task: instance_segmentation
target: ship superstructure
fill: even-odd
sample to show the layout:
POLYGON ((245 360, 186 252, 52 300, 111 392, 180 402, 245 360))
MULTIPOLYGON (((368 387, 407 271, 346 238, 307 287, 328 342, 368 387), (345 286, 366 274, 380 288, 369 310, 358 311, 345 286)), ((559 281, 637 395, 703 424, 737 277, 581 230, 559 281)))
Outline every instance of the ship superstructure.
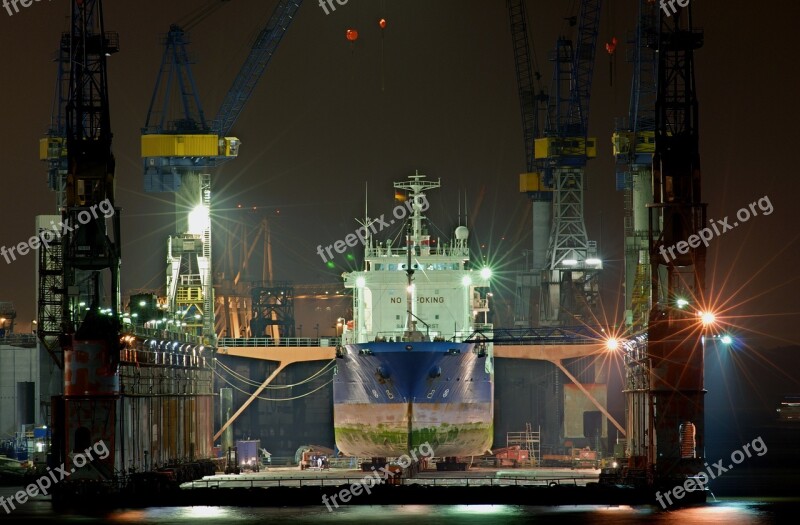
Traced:
MULTIPOLYGON (((364 269, 344 274, 345 287, 353 289, 353 319, 344 324, 343 347, 340 351, 334 383, 334 423, 337 446, 345 454, 368 457, 396 457, 427 442, 439 458, 483 454, 492 445, 493 389, 492 347, 490 343, 482 343, 470 337, 479 328, 485 334, 492 326, 488 322, 490 269, 470 269, 467 226, 457 226, 453 242, 435 243, 428 232, 427 218, 422 214, 429 206, 425 191, 440 187, 440 182, 427 180, 424 175, 415 174, 406 181, 395 183, 395 189, 406 193, 405 204, 394 209, 391 226, 402 221, 401 246, 394 246, 390 240, 375 242, 368 234, 365 239, 364 269)), ((366 217, 361 231, 370 232, 371 221, 366 217)))

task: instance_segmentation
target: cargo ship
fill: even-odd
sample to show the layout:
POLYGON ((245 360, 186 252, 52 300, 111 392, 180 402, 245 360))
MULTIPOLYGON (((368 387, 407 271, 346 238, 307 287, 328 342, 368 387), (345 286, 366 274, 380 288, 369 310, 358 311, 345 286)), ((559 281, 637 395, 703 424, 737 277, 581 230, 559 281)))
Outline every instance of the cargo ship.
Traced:
POLYGON ((463 225, 456 226, 451 242, 433 241, 429 232, 430 224, 423 214, 429 207, 425 191, 440 187, 440 181, 433 181, 418 173, 394 184, 395 194, 404 203, 394 208, 391 220, 360 220, 365 250, 362 270, 348 272, 343 275, 345 287, 353 290, 353 318, 344 322, 333 385, 335 442, 340 451, 346 455, 370 458, 398 457, 427 444, 436 456, 454 462, 457 457, 481 455, 491 448, 493 433, 493 360, 490 340, 489 305, 490 268, 471 268, 468 242, 469 230, 463 225), (400 226, 395 237, 403 240, 396 248, 390 239, 375 242, 376 226, 400 226))

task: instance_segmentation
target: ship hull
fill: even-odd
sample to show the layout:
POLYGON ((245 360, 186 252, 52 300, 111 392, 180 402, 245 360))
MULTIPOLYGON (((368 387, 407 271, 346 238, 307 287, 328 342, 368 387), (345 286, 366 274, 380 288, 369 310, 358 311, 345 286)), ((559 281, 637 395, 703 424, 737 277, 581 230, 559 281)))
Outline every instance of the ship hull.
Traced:
POLYGON ((420 448, 424 443, 438 457, 481 455, 491 447, 493 431, 493 375, 491 355, 471 343, 427 342, 399 343, 346 344, 342 357, 337 359, 337 371, 334 381, 334 427, 337 446, 344 454, 365 457, 395 457, 420 448))

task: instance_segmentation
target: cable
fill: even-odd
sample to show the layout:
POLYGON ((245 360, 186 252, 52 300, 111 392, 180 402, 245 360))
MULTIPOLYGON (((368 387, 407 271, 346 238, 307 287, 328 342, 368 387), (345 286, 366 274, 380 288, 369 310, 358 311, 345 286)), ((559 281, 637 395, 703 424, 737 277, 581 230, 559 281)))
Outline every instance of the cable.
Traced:
MULTIPOLYGON (((335 360, 331 360, 313 375, 297 383, 288 385, 269 385, 264 388, 277 389, 289 388, 301 385, 311 381, 327 371, 328 368, 335 363, 335 360)), ((234 370, 227 366, 218 359, 215 362, 221 366, 225 371, 234 376, 241 381, 252 386, 259 386, 262 384, 238 373, 234 370)))
MULTIPOLYGON (((331 361, 313 375, 297 383, 290 385, 268 385, 264 388, 278 389, 283 388, 290 388, 307 383, 314 380, 320 375, 326 372, 328 367, 332 365, 335 361, 331 361)), ((238 373, 217 360, 217 363, 229 373, 237 377, 242 382, 255 386, 262 386, 259 382, 246 377, 238 373)))
POLYGON ((231 0, 210 0, 209 2, 186 15, 183 19, 183 23, 178 23, 178 25, 182 27, 187 32, 207 18, 216 11, 224 4, 229 2, 231 0))
MULTIPOLYGON (((333 381, 333 377, 330 380, 319 387, 307 393, 303 394, 299 396, 284 398, 276 399, 265 398, 260 396, 255 396, 258 400, 273 401, 277 402, 280 401, 289 401, 299 399, 310 395, 325 387, 333 381)), ((221 375, 215 370, 214 373, 218 375, 222 380, 233 388, 246 395, 252 396, 252 393, 243 390, 229 382, 221 375)))

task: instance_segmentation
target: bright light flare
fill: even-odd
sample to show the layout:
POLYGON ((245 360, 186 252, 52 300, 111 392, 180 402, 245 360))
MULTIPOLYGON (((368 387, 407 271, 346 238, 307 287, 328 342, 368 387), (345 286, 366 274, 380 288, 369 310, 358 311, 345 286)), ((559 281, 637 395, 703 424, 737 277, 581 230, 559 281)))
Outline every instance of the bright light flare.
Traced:
POLYGON ((704 326, 708 326, 713 325, 716 321, 716 316, 713 312, 708 311, 699 313, 701 321, 704 326))
POLYGON ((726 334, 721 337, 721 342, 726 345, 730 345, 733 341, 732 337, 731 336, 726 334))
POLYGON ((620 344, 619 340, 616 338, 612 337, 606 340, 606 346, 607 350, 611 351, 615 351, 619 348, 620 344))
POLYGON ((489 267, 485 267, 480 270, 480 275, 482 279, 487 280, 491 278, 492 276, 492 271, 489 267))
POLYGON ((189 213, 188 220, 188 233, 198 235, 196 234, 201 234, 205 231, 210 228, 210 213, 208 207, 202 204, 197 206, 189 213))

